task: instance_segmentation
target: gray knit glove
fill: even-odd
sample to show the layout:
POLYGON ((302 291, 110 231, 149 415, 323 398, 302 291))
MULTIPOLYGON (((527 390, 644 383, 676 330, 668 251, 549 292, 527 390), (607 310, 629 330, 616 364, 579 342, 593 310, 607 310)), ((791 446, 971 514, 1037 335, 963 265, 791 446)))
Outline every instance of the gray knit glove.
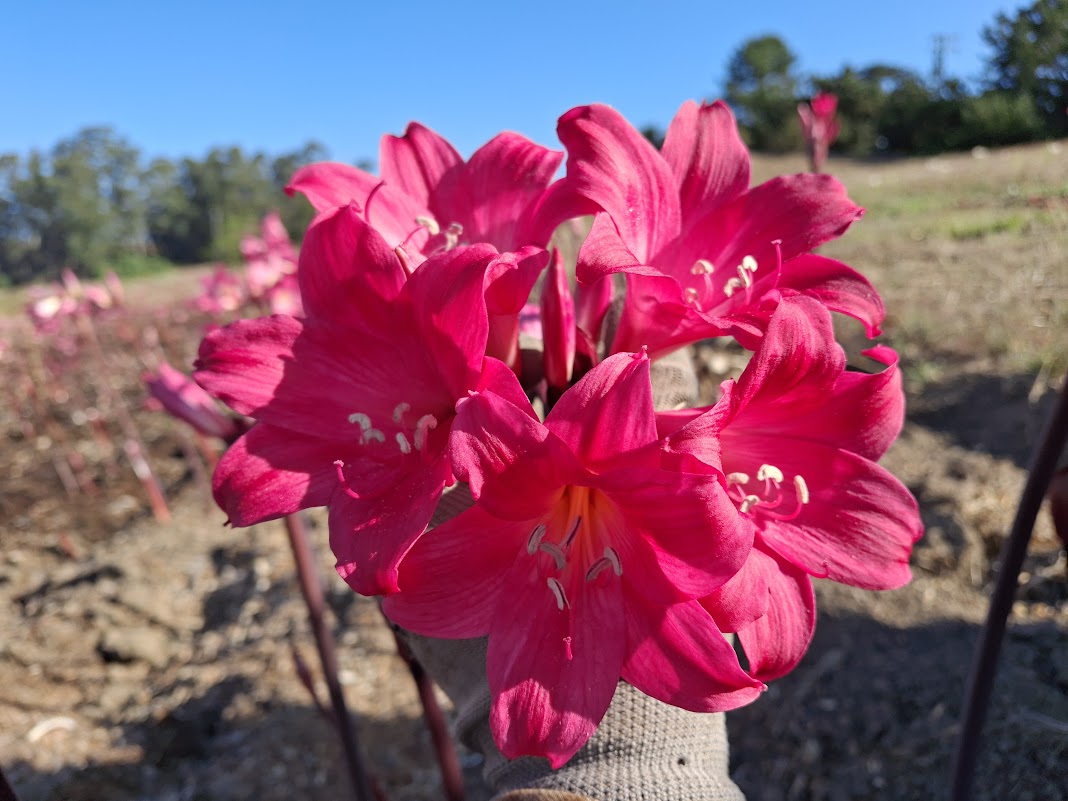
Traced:
MULTIPOLYGON (((438 640, 403 632, 413 651, 453 702, 456 710, 455 734, 465 745, 485 755, 484 778, 497 795, 495 801, 574 801, 575 797, 607 801, 744 801, 744 796, 729 778, 727 740, 724 714, 694 713, 659 702, 621 681, 609 709, 592 738, 561 768, 553 772, 545 759, 526 757, 510 761, 500 753, 493 741, 489 723, 491 700, 486 677, 486 639, 438 640)), ((688 348, 652 364, 653 399, 658 410, 692 406, 696 401, 697 387, 688 348)), ((431 528, 457 515, 473 503, 466 485, 458 485, 444 495, 431 522, 431 528)))

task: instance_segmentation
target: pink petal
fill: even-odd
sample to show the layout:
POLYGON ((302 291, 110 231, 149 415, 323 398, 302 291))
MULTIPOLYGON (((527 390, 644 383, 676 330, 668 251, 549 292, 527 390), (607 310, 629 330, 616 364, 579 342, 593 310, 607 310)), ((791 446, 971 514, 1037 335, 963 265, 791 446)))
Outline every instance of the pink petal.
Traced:
MULTIPOLYGON (((601 338, 601 328, 605 314, 612 303, 614 295, 614 282, 611 277, 606 276, 587 284, 577 283, 574 304, 577 329, 584 333, 589 342, 598 343, 601 338)), ((594 347, 594 356, 597 348, 594 347)))
POLYGON ((651 598, 668 601, 705 596, 730 579, 744 563, 753 541, 753 527, 739 515, 716 475, 697 475, 637 467, 611 472, 599 477, 596 483, 616 506, 627 529, 627 535, 618 538, 618 549, 625 582, 636 592, 651 598))
POLYGON ((726 632, 735 632, 768 613, 769 599, 768 561, 773 569, 775 564, 772 558, 763 554, 754 542, 754 546, 749 552, 745 562, 736 574, 707 597, 700 599, 701 604, 712 616, 720 630, 726 632))
POLYGON ((611 275, 617 272, 641 272, 646 273, 653 269, 644 266, 625 244, 616 225, 607 213, 600 212, 595 215, 590 231, 580 247, 576 274, 579 281, 587 284, 610 279, 611 275))
POLYGON ((391 249, 406 243, 411 253, 417 253, 427 238, 427 230, 416 220, 431 216, 424 200, 383 183, 382 179, 346 164, 323 162, 305 166, 295 173, 285 191, 291 196, 298 192, 303 193, 318 213, 356 201, 364 219, 377 229, 391 249))
POLYGON ((687 220, 684 234, 674 246, 664 270, 682 280, 697 259, 707 259, 716 267, 712 280, 724 283, 746 256, 751 256, 758 264, 757 280, 774 273, 780 260, 773 242, 780 241, 781 260, 787 261, 841 235, 849 226, 863 215, 863 209, 851 202, 843 185, 831 176, 804 174, 776 178, 756 187, 724 206, 716 208, 704 216, 687 220))
POLYGON ((775 408, 767 414, 796 414, 798 409, 821 404, 845 366, 845 355, 834 339, 834 330, 829 312, 814 299, 802 295, 783 300, 773 314, 763 340, 738 381, 735 391, 731 395, 731 407, 736 415, 744 408, 754 417, 763 413, 769 404, 775 408))
POLYGON ((342 455, 337 442, 305 437, 259 422, 231 445, 218 463, 213 478, 213 492, 216 502, 227 514, 231 525, 243 527, 295 513, 300 509, 327 505, 338 483, 333 462, 342 455))
POLYGON ((806 652, 814 633, 816 618, 815 599, 811 581, 805 573, 772 553, 766 554, 754 547, 753 553, 761 565, 770 595, 767 614, 738 629, 738 635, 749 663, 749 673, 755 678, 769 682, 790 672, 800 661, 806 652))
POLYGON ((487 511, 504 520, 529 520, 542 516, 552 508, 566 484, 582 472, 567 448, 525 409, 493 393, 486 392, 461 400, 457 405, 457 415, 453 423, 449 443, 449 453, 454 473, 459 479, 469 483, 472 495, 487 511))
POLYGON ((501 133, 473 153, 462 172, 463 211, 457 211, 457 218, 463 220, 465 227, 465 240, 473 242, 489 242, 503 251, 515 250, 526 245, 546 246, 549 237, 533 232, 528 221, 529 211, 538 201, 555 174, 563 158, 563 153, 545 148, 515 133, 501 133))
POLYGON ((495 315, 518 314, 527 302, 533 288, 549 260, 549 254, 542 247, 526 246, 515 252, 505 252, 492 262, 486 273, 486 300, 489 313, 495 315))
POLYGON ((750 161, 748 152, 739 135, 737 124, 728 106, 721 101, 699 106, 691 100, 682 105, 669 126, 661 152, 664 159, 671 167, 678 183, 682 215, 688 218, 701 216, 733 199, 747 190, 750 178, 750 161))
POLYGON ((523 390, 515 373, 505 364, 499 360, 487 356, 483 363, 483 368, 476 391, 494 393, 517 407, 534 420, 538 419, 537 415, 523 390))
POLYGON ((720 712, 737 708, 755 700, 764 688, 762 683, 752 678, 743 671, 733 650, 710 616, 696 600, 658 609, 651 605, 631 605, 626 614, 628 654, 622 670, 622 677, 643 692, 661 701, 696 712, 720 712))
POLYGON ((464 638, 484 636, 489 633, 493 612, 500 602, 505 577, 519 553, 524 552, 533 524, 526 522, 506 522, 490 515, 477 505, 423 535, 401 561, 398 581, 401 591, 382 600, 384 612, 396 623, 421 635, 448 638, 464 638))
POLYGON ((885 309, 881 298, 878 293, 864 277, 846 265, 828 258, 812 254, 802 254, 784 263, 779 286, 816 296, 829 310, 849 315, 865 324, 867 336, 871 338, 881 335, 880 327, 885 317, 885 309))
POLYGON ((593 468, 600 462, 647 445, 657 439, 651 391, 649 360, 644 354, 616 354, 603 361, 563 394, 546 418, 546 426, 569 446, 583 464, 593 468))
MULTIPOLYGON (((443 137, 417 122, 411 122, 402 137, 385 134, 380 141, 380 169, 383 179, 408 196, 417 200, 436 215, 439 211, 434 201, 436 190, 450 170, 462 165, 462 159, 453 147, 443 137)), ((438 223, 444 228, 453 220, 438 219, 438 223)))
POLYGON ((487 671, 493 703, 489 720, 493 736, 502 753, 509 758, 530 755, 547 757, 553 769, 559 768, 585 744, 604 715, 614 695, 624 654, 623 603, 619 581, 614 578, 592 584, 581 579, 565 589, 568 605, 562 610, 537 568, 537 561, 522 553, 504 581, 509 589, 493 619, 488 644, 487 671))
POLYGON ((431 257, 414 272, 405 286, 405 294, 412 299, 416 315, 416 324, 430 358, 436 363, 441 379, 455 398, 463 397, 468 389, 476 385, 486 351, 488 324, 484 286, 488 270, 498 257, 496 250, 487 244, 457 248, 431 257))
POLYGON ((544 342, 543 360, 545 376, 549 386, 561 391, 565 389, 570 381, 574 365, 576 341, 575 334, 575 309, 561 252, 554 249, 541 299, 541 313, 544 342))
POLYGON ((565 181, 571 191, 596 203, 611 216, 625 245, 638 261, 645 263, 680 231, 681 215, 675 178, 670 167, 653 146, 614 109, 601 104, 574 108, 562 116, 558 124, 558 135, 568 152, 567 176, 565 181))
POLYGON ((778 467, 788 479, 800 474, 806 483, 810 500, 796 519, 786 522, 761 517, 759 505, 755 511, 765 543, 779 555, 811 575, 867 589, 893 589, 904 585, 910 579, 909 558, 912 546, 923 532, 916 501, 903 485, 885 469, 854 454, 809 441, 764 437, 753 433, 735 437, 727 428, 723 434, 723 448, 730 469, 754 474, 761 463, 778 467))
POLYGON ((349 327, 356 321, 363 328, 368 326, 387 327, 393 322, 391 302, 395 300, 407 278, 397 256, 378 232, 364 221, 355 205, 349 204, 321 214, 308 228, 300 251, 298 273, 302 301, 307 316, 320 317, 342 327, 349 327))
MULTIPOLYGON (((241 321, 210 333, 201 343, 195 378, 210 393, 243 414, 314 437, 337 442, 354 442, 362 439, 362 428, 352 420, 355 413, 368 417, 370 426, 383 433, 386 443, 372 446, 397 455, 394 433, 411 428, 391 419, 399 403, 407 403, 413 420, 425 414, 435 415, 440 421, 449 416, 456 399, 462 392, 452 393, 443 383, 438 363, 412 323, 405 324, 401 314, 396 333, 367 331, 356 333, 309 321, 305 323, 283 316, 241 321)), ((469 384, 477 384, 477 371, 469 384)))
POLYGON ((356 591, 365 595, 384 595, 398 591, 398 567, 401 560, 425 529, 436 507, 449 472, 447 460, 440 458, 435 461, 396 475, 390 491, 370 498, 355 498, 343 487, 337 489, 329 503, 330 546, 337 560, 337 572, 356 591))
POLYGON ((766 414, 751 423, 746 416, 735 424, 741 426, 758 425, 770 435, 779 430, 789 437, 789 431, 804 438, 853 452, 872 461, 879 459, 897 437, 903 425, 905 400, 895 351, 885 345, 862 352, 874 360, 888 366, 876 374, 846 371, 840 375, 821 405, 807 409, 796 408, 792 416, 788 404, 781 405, 777 420, 766 414))
POLYGON ((143 379, 150 395, 158 400, 169 414, 189 424, 197 431, 207 436, 231 441, 239 432, 235 419, 222 413, 214 399, 189 377, 162 361, 154 374, 144 374, 143 379))

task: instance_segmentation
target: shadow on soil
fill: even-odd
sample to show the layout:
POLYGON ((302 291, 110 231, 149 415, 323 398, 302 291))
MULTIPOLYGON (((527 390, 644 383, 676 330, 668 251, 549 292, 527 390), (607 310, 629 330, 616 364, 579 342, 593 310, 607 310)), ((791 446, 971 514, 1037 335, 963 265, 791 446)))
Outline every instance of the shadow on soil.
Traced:
MULTIPOLYGON (((144 720, 125 725, 121 736, 130 758, 78 768, 65 767, 53 772, 35 771, 23 762, 3 766, 21 801, 135 801, 243 801, 247 799, 318 799, 351 797, 338 743, 328 723, 313 708, 261 702, 248 711, 250 686, 247 678, 227 678, 176 708, 160 721, 144 720)), ((360 734, 376 779, 389 798, 435 797, 415 789, 420 786, 437 787, 437 767, 416 758, 427 752, 429 736, 420 719, 362 720, 360 734)), ((480 767, 472 764, 465 773, 470 801, 480 801, 488 797, 480 777, 480 767)))
POLYGON ((1023 469, 1028 466, 1032 452, 1055 402, 1057 391, 1047 388, 1035 397, 1036 374, 992 375, 971 374, 945 381, 926 383, 921 394, 910 396, 908 400, 908 416, 911 421, 948 435, 960 446, 1010 460, 1023 469))
MULTIPOLYGON (((949 770, 956 745, 964 688, 979 627, 959 621, 944 621, 909 629, 895 629, 865 617, 822 613, 814 642, 800 667, 777 683, 755 704, 727 716, 732 748, 732 773, 750 801, 802 801, 860 799, 924 800, 947 797, 949 770)), ((974 796, 977 801, 1036 801, 1067 797, 1068 734, 1063 721, 1068 720, 1068 631, 1053 624, 1012 627, 1003 647, 994 701, 988 715, 974 796)))

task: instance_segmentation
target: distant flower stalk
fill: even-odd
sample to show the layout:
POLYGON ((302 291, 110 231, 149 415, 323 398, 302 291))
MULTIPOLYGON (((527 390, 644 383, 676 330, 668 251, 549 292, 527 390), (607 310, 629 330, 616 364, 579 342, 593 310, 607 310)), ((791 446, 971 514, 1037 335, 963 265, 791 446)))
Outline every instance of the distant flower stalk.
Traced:
POLYGON ((819 93, 813 97, 809 104, 801 103, 797 108, 802 132, 806 145, 811 171, 818 174, 822 171, 828 157, 830 147, 838 137, 840 130, 840 124, 836 117, 838 98, 834 93, 819 93))

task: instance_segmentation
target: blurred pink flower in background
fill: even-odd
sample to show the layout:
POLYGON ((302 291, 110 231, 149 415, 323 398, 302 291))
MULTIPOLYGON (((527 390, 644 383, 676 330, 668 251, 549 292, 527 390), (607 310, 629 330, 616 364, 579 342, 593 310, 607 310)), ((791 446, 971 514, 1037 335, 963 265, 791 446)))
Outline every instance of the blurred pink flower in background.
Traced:
POLYGON ((797 109, 810 163, 811 172, 821 173, 829 153, 829 149, 836 139, 840 131, 840 124, 836 117, 838 98, 834 93, 819 93, 811 99, 810 104, 800 103, 797 109))

